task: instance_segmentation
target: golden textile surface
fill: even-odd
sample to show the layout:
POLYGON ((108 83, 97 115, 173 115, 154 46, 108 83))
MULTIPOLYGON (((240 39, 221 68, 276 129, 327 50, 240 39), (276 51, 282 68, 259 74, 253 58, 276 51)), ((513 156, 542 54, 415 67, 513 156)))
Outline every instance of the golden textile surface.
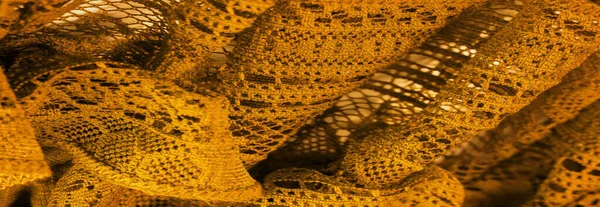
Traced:
POLYGON ((383 206, 600 206, 600 92, 600 2, 593 0, 138 0, 0 0, 0 206, 383 206))

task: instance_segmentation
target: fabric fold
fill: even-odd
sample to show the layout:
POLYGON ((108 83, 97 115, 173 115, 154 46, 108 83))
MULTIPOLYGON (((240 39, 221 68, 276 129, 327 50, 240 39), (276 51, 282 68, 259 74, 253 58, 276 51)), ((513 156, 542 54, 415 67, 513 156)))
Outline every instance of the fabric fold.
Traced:
POLYGON ((95 62, 66 68, 45 82, 29 96, 22 99, 28 115, 36 129, 36 133, 44 146, 55 146, 67 150, 73 154, 73 162, 82 166, 101 179, 129 188, 136 189, 152 195, 177 195, 183 198, 209 200, 245 200, 258 197, 262 194, 261 185, 252 179, 241 163, 237 149, 228 130, 227 103, 224 98, 208 97, 190 93, 168 81, 152 78, 153 73, 113 63, 95 62))
POLYGON ((27 118, 20 103, 17 100, 7 80, 2 67, 0 67, 0 162, 0 191, 16 185, 22 185, 40 179, 48 177, 51 175, 50 169, 44 159, 44 156, 38 143, 31 124, 27 118))

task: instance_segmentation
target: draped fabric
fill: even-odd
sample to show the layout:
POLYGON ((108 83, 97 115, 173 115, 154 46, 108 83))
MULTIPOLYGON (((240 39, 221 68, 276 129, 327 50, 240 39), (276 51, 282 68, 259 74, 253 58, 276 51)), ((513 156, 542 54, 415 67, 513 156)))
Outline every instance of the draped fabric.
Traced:
POLYGON ((600 2, 591 0, 141 0, 0 0, 0 206, 385 206, 600 206, 600 69, 600 2))

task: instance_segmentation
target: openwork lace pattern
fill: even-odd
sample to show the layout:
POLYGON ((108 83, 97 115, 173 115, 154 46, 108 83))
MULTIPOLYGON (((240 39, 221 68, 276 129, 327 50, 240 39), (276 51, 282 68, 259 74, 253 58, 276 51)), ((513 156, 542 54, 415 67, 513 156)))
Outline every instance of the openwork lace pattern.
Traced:
POLYGON ((600 50, 600 2, 591 0, 143 0, 0 0, 0 206, 22 205, 37 206, 426 206, 600 206, 600 50))

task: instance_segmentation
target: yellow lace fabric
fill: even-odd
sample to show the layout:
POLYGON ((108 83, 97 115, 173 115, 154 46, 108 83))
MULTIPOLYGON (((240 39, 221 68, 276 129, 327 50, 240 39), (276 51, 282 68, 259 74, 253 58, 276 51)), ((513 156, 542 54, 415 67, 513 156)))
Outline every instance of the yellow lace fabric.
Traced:
POLYGON ((526 3, 520 14, 508 25, 494 36, 478 50, 478 57, 465 63, 458 75, 443 87, 429 106, 409 123, 388 129, 382 133, 372 134, 350 149, 344 158, 343 167, 353 173, 361 184, 376 186, 384 186, 394 182, 408 174, 421 169, 446 150, 466 140, 475 134, 494 127, 505 117, 516 112, 533 100, 538 94, 558 83, 561 77, 579 65, 598 48, 598 39, 596 35, 600 27, 594 25, 592 15, 598 8, 596 4, 586 1, 535 1, 526 3), (560 9, 559 14, 547 14, 560 9))
MULTIPOLYGON (((483 206, 497 204, 506 206, 517 205, 525 201, 536 192, 539 185, 546 179, 551 168, 562 155, 569 153, 556 140, 572 138, 560 138, 568 134, 556 134, 558 128, 573 127, 577 125, 566 125, 566 122, 573 122, 584 114, 592 111, 580 111, 598 100, 600 78, 598 60, 600 54, 594 53, 583 64, 566 75, 561 83, 548 90, 539 96, 529 105, 517 113, 508 117, 495 129, 479 135, 441 160, 440 165, 453 172, 466 187, 470 206, 483 206), (569 113, 561 112, 568 109, 569 113)), ((572 144, 586 145, 578 138, 573 138, 572 144)))
POLYGON ((508 0, 498 0, 486 3, 475 9, 470 9, 460 14, 455 21, 449 23, 427 39, 420 45, 409 50, 393 64, 375 73, 367 83, 341 97, 338 101, 312 124, 305 127, 296 136, 291 138, 286 146, 274 153, 274 163, 299 162, 308 159, 321 161, 335 160, 344 154, 347 146, 371 133, 377 133, 383 128, 404 123, 410 122, 412 116, 421 113, 439 92, 440 88, 446 84, 446 79, 450 79, 455 77, 465 62, 476 56, 477 50, 498 31, 511 21, 516 14, 522 9, 523 2, 508 0))
POLYGON ((600 114, 600 2, 591 0, 175 0, 0 0, 0 206, 132 206, 449 206, 600 206, 599 122, 600 114))
POLYGON ((264 13, 258 21, 238 38, 239 42, 230 60, 229 68, 221 74, 220 91, 230 99, 233 105, 232 130, 235 137, 241 138, 240 148, 246 165, 251 166, 279 147, 306 122, 329 107, 334 99, 365 82, 376 70, 390 63, 408 49, 417 45, 448 21, 448 18, 458 14, 465 8, 480 2, 463 0, 438 2, 425 0, 407 1, 349 1, 281 1, 270 10, 264 13))
POLYGON ((0 148, 0 191, 11 191, 14 185, 21 185, 39 179, 49 177, 51 173, 47 164, 44 160, 44 156, 40 147, 35 138, 34 131, 31 124, 25 117, 23 109, 17 101, 3 72, 0 71, 0 139, 2 144, 0 148))
POLYGON ((598 202, 598 183, 599 173, 597 160, 597 121, 599 105, 597 100, 581 110, 577 116, 570 120, 553 128, 552 132, 548 133, 544 138, 523 149, 518 153, 486 170, 480 176, 463 183, 467 189, 467 202, 472 206, 487 206, 491 205, 512 206, 595 206, 598 202))
POLYGON ((499 162, 512 156, 551 133, 554 127, 575 117, 581 109, 587 106, 600 98, 600 93, 596 93, 600 90, 600 53, 594 53, 579 67, 573 70, 562 79, 561 83, 549 89, 536 98, 532 103, 504 120, 495 128, 472 139, 452 154, 446 156, 441 165, 458 175, 462 182, 468 182, 474 179, 499 162))

